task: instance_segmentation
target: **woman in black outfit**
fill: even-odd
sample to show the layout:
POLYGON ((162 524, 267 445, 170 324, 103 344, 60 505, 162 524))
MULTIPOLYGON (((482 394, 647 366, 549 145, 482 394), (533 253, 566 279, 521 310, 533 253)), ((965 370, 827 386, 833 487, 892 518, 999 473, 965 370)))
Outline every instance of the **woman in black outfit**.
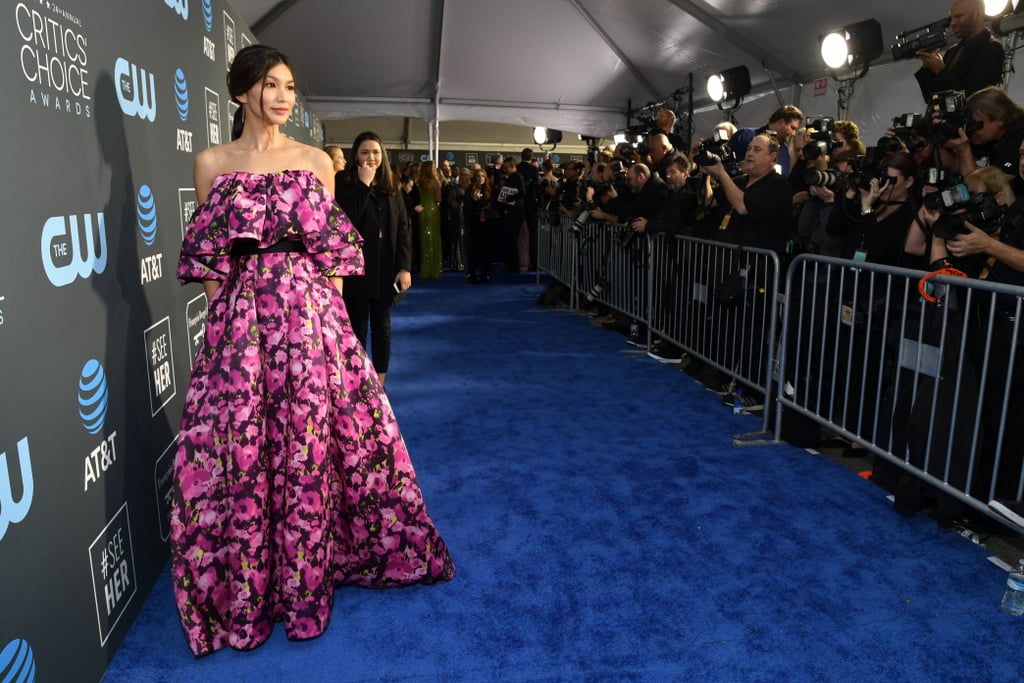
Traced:
POLYGON ((467 266, 470 282, 474 284, 490 282, 491 253, 494 227, 491 215, 492 211, 491 200, 492 190, 490 176, 482 169, 478 169, 473 172, 471 185, 466 194, 463 207, 469 243, 469 256, 467 266))
POLYGON ((398 181, 389 162, 387 153, 379 136, 372 132, 363 132, 354 139, 348 168, 338 174, 336 181, 336 198, 364 240, 365 275, 346 278, 343 296, 355 335, 366 349, 368 330, 372 337, 370 350, 374 367, 383 386, 389 365, 391 346, 391 309, 395 296, 405 292, 411 285, 411 240, 408 220, 398 181))

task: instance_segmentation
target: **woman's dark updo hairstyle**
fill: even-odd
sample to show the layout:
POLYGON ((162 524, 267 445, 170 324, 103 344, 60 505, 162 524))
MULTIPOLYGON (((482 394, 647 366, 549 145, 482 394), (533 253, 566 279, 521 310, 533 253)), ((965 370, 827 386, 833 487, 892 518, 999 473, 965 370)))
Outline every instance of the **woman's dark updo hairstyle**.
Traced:
MULTIPOLYGON (((238 97, 266 78, 267 73, 277 65, 283 64, 294 74, 294 70, 288 57, 278 50, 268 46, 255 44, 243 48, 237 52, 227 75, 227 84, 228 92, 234 102, 239 102, 238 97)), ((241 105, 234 115, 231 137, 232 141, 238 139, 242 133, 244 117, 241 105)), ((261 114, 263 110, 261 98, 260 106, 261 114)))
POLYGON ((355 185, 361 182, 358 173, 359 160, 357 153, 361 144, 368 140, 376 142, 381 148, 381 161, 376 171, 375 180, 377 191, 389 195, 399 194, 399 178, 393 171, 386 148, 380 136, 370 130, 357 135, 354 140, 351 149, 350 162, 342 173, 344 174, 343 178, 348 185, 355 185))

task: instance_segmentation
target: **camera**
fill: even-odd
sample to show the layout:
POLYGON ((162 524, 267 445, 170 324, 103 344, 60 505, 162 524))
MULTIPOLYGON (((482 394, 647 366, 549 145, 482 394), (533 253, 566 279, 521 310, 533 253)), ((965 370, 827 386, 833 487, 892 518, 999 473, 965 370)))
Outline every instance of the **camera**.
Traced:
POLYGON ((923 203, 926 208, 933 211, 940 210, 955 210, 969 202, 971 195, 966 185, 962 183, 956 183, 937 192, 926 194, 923 199, 923 203))
POLYGON ((626 249, 630 248, 640 234, 632 229, 632 224, 636 219, 633 217, 627 217, 621 220, 622 225, 618 229, 616 233, 616 239, 620 246, 626 249))
POLYGON ((597 299, 604 293, 608 291, 610 287, 610 283, 606 276, 602 274, 598 274, 594 284, 584 295, 588 302, 593 302, 597 299))
POLYGON ((951 22, 949 16, 918 28, 912 29, 898 34, 895 41, 891 48, 894 61, 898 61, 915 57, 918 52, 935 50, 946 46, 948 42, 947 31, 951 22))
MULTIPOLYGON (((934 236, 945 240, 954 239, 957 235, 969 233, 964 223, 968 222, 989 234, 996 232, 1002 225, 1005 214, 1005 208, 997 203, 993 195, 987 192, 983 192, 967 196, 966 201, 961 201, 945 208, 943 212, 933 224, 932 231, 934 236)), ((958 190, 957 199, 962 195, 958 190)))
POLYGON ((966 105, 966 97, 963 90, 949 90, 934 93, 932 97, 932 110, 938 113, 940 117, 938 121, 931 124, 927 130, 927 138, 936 145, 941 145, 959 135, 959 129, 963 128, 968 136, 981 128, 983 124, 975 120, 966 105))
MULTIPOLYGON (((940 190, 945 190, 964 182, 961 175, 952 169, 945 167, 930 167, 919 171, 915 181, 915 185, 935 187, 940 190)), ((927 207, 927 197, 937 193, 929 193, 925 198, 927 207)), ((937 209, 941 207, 936 206, 928 208, 937 209)))
POLYGON ((736 177, 740 173, 739 162, 733 150, 728 144, 728 138, 724 132, 716 129, 713 133, 711 138, 702 141, 698 150, 693 157, 693 162, 698 166, 713 166, 717 160, 721 160, 723 166, 730 177, 736 177))
POLYGON ((849 187, 858 189, 869 190, 871 180, 876 178, 883 187, 888 181, 888 176, 878 160, 877 153, 854 156, 848 161, 851 171, 847 180, 849 187))
POLYGON ((842 175, 838 170, 834 169, 820 170, 812 168, 805 170, 804 177, 804 181, 806 185, 824 187, 831 189, 841 186, 843 179, 842 175))

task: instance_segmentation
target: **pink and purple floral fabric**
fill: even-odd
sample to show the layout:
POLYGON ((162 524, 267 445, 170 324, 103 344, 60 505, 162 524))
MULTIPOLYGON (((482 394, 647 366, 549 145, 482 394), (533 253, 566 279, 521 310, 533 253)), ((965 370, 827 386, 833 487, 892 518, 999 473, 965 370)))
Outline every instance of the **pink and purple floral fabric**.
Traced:
POLYGON ((197 657, 226 646, 250 650, 267 640, 275 621, 283 621, 288 638, 305 639, 321 634, 329 622, 335 585, 386 587, 446 581, 455 575, 452 560, 426 509, 413 467, 390 405, 368 358, 352 331, 342 297, 326 276, 362 273, 361 238, 314 173, 302 170, 271 174, 237 172, 218 176, 206 201, 196 209, 184 240, 177 275, 181 282, 216 279, 222 282, 209 304, 204 344, 198 352, 186 398, 176 455, 170 541, 175 595, 189 646, 197 657), (283 239, 300 238, 307 251, 230 256, 232 241, 245 238, 267 247, 283 239))

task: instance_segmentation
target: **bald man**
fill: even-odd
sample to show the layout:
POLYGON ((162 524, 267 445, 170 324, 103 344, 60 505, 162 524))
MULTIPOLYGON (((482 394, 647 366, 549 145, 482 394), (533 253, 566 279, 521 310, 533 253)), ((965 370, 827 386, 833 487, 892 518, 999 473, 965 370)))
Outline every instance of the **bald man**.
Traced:
POLYGON ((930 104, 933 93, 946 90, 963 90, 968 96, 986 86, 1001 84, 1004 59, 1004 51, 999 41, 995 39, 985 26, 984 0, 955 0, 950 10, 950 29, 961 40, 942 56, 938 50, 916 53, 923 65, 915 74, 925 101, 930 104))

